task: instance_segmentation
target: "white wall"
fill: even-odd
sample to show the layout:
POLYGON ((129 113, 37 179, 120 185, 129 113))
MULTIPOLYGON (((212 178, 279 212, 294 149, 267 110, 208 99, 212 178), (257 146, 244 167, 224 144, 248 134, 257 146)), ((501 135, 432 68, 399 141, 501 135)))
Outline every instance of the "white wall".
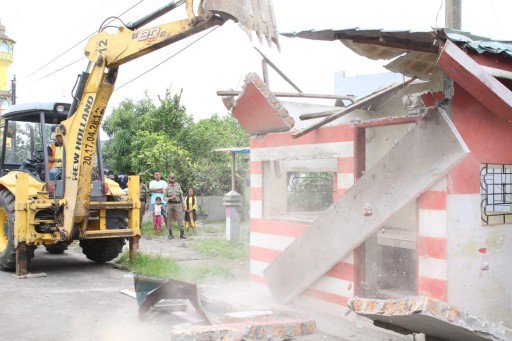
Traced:
POLYGON ((512 247, 512 225, 498 225, 482 226, 480 216, 480 195, 468 194, 466 195, 449 195, 447 200, 448 212, 448 303, 456 307, 461 311, 465 311, 482 319, 496 322, 503 321, 506 326, 512 326, 512 247), (485 253, 478 251, 485 248, 485 253))

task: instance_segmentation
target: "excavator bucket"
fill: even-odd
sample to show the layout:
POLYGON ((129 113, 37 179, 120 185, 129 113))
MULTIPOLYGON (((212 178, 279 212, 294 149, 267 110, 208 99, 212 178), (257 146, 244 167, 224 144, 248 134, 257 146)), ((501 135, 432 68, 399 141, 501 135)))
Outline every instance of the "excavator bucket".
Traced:
POLYGON ((203 0, 202 7, 207 11, 211 11, 221 16, 227 16, 239 24, 244 31, 248 34, 252 41, 252 32, 255 31, 261 44, 262 42, 262 36, 265 36, 269 45, 273 42, 280 49, 277 33, 276 23, 272 0, 203 0))

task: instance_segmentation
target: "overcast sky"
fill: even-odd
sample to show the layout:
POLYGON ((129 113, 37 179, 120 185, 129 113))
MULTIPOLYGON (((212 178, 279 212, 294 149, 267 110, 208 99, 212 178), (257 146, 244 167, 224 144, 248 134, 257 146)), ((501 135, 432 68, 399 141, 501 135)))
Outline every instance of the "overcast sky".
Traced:
MULTIPOLYGON (((222 115, 227 113, 216 91, 232 89, 240 90, 245 75, 250 72, 261 72, 261 58, 252 46, 258 47, 295 83, 306 93, 334 94, 333 74, 337 71, 345 71, 347 76, 384 72, 380 62, 370 61, 351 52, 339 42, 326 42, 280 37, 281 51, 258 43, 257 39, 249 40, 246 34, 233 23, 229 22, 218 28, 183 51, 178 52, 198 39, 203 32, 124 65, 120 69, 115 91, 107 108, 107 114, 125 98, 141 99, 146 91, 152 99, 164 95, 167 88, 176 93, 183 89, 182 102, 196 120, 218 113, 222 115), (136 77, 169 58, 166 62, 143 76, 136 77)), ((56 1, 17 0, 1 2, 0 19, 7 29, 7 35, 15 40, 14 61, 9 70, 10 78, 16 74, 18 102, 61 100, 70 100, 70 93, 77 76, 88 65, 83 52, 87 37, 97 30, 106 17, 116 16, 134 7, 119 18, 128 23, 167 2, 159 0, 118 0, 56 1)), ((335 29, 354 28, 421 31, 444 26, 444 1, 440 0, 374 0, 347 1, 343 0, 273 0, 279 32, 289 32, 314 29, 335 29)), ((512 21, 508 18, 512 12, 512 0, 462 0, 462 30, 500 40, 512 40, 512 21)), ((279 80, 279 76, 271 73, 270 86, 273 91, 294 91, 291 87, 279 80)), ((157 23, 184 18, 184 5, 157 23)))

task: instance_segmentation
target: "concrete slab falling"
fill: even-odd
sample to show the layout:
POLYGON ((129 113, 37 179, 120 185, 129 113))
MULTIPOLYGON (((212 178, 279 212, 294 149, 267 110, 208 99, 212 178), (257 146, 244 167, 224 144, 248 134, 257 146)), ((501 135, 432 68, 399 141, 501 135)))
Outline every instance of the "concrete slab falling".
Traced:
POLYGON ((363 298, 354 298, 349 301, 348 305, 351 310, 374 321, 374 325, 404 334, 422 333, 431 337, 436 337, 436 340, 465 340, 470 341, 493 340, 512 340, 512 331, 501 324, 487 321, 478 318, 447 304, 428 297, 404 297, 404 298, 384 300, 363 298))
POLYGON ((266 84, 255 73, 251 73, 246 76, 242 93, 239 95, 231 111, 233 115, 240 123, 243 128, 251 134, 260 135, 272 132, 278 132, 289 131, 294 125, 294 119, 290 116, 285 108, 268 88, 266 84))
POLYGON ((469 150, 443 109, 435 108, 428 112, 423 119, 392 148, 373 168, 369 170, 336 202, 319 216, 301 236, 297 238, 263 271, 266 281, 273 296, 278 302, 286 302, 297 296, 327 272, 338 262, 346 256, 371 235, 399 210, 424 192, 469 154, 469 150))

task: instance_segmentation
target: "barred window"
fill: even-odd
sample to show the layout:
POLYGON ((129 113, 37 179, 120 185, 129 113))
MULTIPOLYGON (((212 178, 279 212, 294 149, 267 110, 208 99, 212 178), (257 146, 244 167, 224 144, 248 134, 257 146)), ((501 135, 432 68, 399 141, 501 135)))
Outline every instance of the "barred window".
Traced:
POLYGON ((333 203, 336 176, 338 162, 337 158, 326 158, 324 159, 299 159, 263 161, 262 188, 262 213, 265 218, 311 222, 333 203))
POLYGON ((333 202, 333 184, 332 173, 324 172, 288 172, 287 205, 287 212, 308 212, 322 211, 329 207, 333 202))
POLYGON ((502 164, 482 164, 480 176, 481 194, 481 218, 484 225, 512 223, 511 195, 512 187, 512 165, 502 164))

